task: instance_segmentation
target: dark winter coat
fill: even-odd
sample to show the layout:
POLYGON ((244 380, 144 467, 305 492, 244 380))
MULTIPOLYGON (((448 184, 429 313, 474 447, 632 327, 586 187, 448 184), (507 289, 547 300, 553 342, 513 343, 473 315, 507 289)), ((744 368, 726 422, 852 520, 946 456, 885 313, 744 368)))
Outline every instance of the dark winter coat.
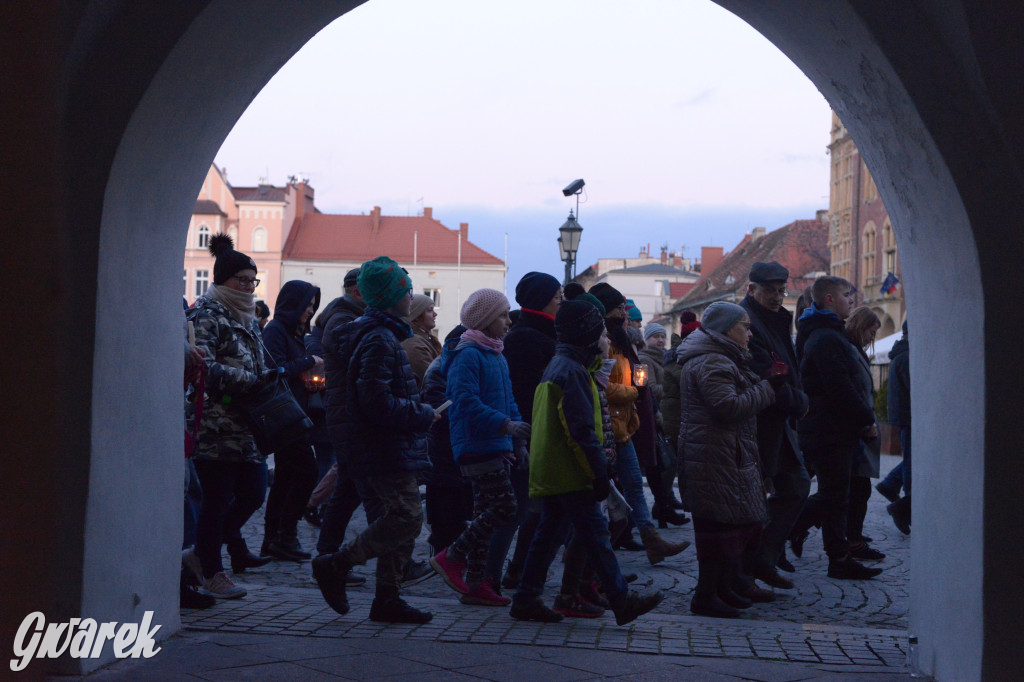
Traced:
POLYGON ((798 433, 805 446, 817 447, 860 439, 861 435, 875 423, 869 370, 865 369, 861 356, 863 352, 845 335, 843 322, 832 312, 819 309, 812 304, 803 313, 798 323, 797 352, 800 359, 800 370, 803 388, 808 397, 809 410, 806 416, 798 422, 798 433))
POLYGON ((533 403, 535 391, 548 364, 556 353, 556 338, 553 320, 534 312, 523 311, 504 339, 503 355, 507 361, 514 399, 525 422, 532 422, 533 403))
POLYGON ((314 366, 313 354, 308 353, 302 339, 305 334, 305 325, 300 323, 301 317, 312 301, 315 310, 319 307, 320 297, 320 289, 304 281, 292 280, 283 286, 277 298, 273 319, 264 328, 262 332, 263 343, 277 365, 284 368, 288 382, 294 396, 303 409, 309 412, 308 404, 309 394, 306 390, 303 374, 314 366))
POLYGON ((513 394, 507 363, 501 354, 474 343, 463 340, 452 350, 443 354, 441 360, 441 371, 446 375, 446 396, 453 402, 449 409, 452 449, 457 462, 464 464, 500 457, 514 449, 513 439, 501 432, 505 420, 522 421, 513 394))
POLYGON ((680 389, 680 382, 683 370, 677 361, 678 346, 665 352, 664 359, 664 379, 662 396, 660 406, 663 422, 663 430, 670 443, 675 447, 677 452, 679 447, 678 442, 682 407, 680 389))
POLYGON ((366 314, 348 324, 328 326, 324 338, 327 385, 327 424, 341 472, 353 478, 426 470, 431 466, 427 453, 426 433, 433 423, 434 409, 420 400, 416 379, 399 341, 411 335, 410 325, 388 313, 368 308, 366 314))
POLYGON ((442 348, 441 343, 428 331, 413 327, 413 335, 401 343, 406 352, 413 372, 421 386, 426 371, 431 362, 440 355, 442 348))
POLYGON ((759 379, 749 368, 750 354, 730 339, 716 332, 700 329, 689 335, 677 349, 682 366, 682 395, 681 456, 685 462, 686 484, 684 495, 695 517, 731 524, 760 523, 768 517, 757 446, 757 414, 772 405, 775 399, 774 391, 768 381, 759 379))
POLYGON ((364 314, 366 307, 364 302, 355 300, 350 296, 346 295, 332 300, 326 307, 315 319, 315 324, 306 340, 307 352, 320 357, 324 357, 323 339, 329 326, 340 326, 356 319, 364 314))
POLYGON ((776 356, 790 368, 786 381, 776 392, 776 403, 758 414, 758 448, 765 476, 774 476, 781 470, 788 470, 802 463, 803 459, 798 443, 795 423, 807 412, 808 400, 802 388, 795 348, 791 338, 792 314, 783 308, 776 312, 769 311, 748 294, 739 305, 746 309, 750 318, 752 337, 748 346, 751 356, 750 369, 762 379, 767 379, 776 356))
POLYGON ((909 368, 909 341, 905 336, 895 343, 889 354, 890 362, 888 384, 888 418, 890 423, 903 427, 911 427, 910 377, 909 368))
MULTIPOLYGON (((458 465, 455 461, 452 451, 450 429, 450 411, 446 410, 439 421, 428 431, 428 452, 433 468, 425 477, 423 481, 434 485, 461 488, 464 482, 458 465)), ((422 384, 422 400, 436 409, 447 400, 446 391, 446 376, 441 370, 441 356, 432 361, 425 372, 422 384)), ((442 353, 453 351, 460 339, 456 337, 445 342, 442 353)))
POLYGON ((658 349, 646 347, 639 351, 638 355, 641 363, 645 364, 649 367, 648 382, 648 386, 653 397, 656 403, 660 406, 664 396, 664 385, 665 381, 664 360, 666 353, 665 349, 658 349))

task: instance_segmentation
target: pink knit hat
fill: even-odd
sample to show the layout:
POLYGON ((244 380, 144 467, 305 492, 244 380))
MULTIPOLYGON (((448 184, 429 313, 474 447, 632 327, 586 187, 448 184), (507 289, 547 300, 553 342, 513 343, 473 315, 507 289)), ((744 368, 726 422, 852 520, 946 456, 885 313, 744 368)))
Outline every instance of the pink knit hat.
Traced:
POLYGON ((496 290, 484 288, 473 292, 467 299, 461 308, 460 317, 462 324, 469 329, 478 330, 484 329, 504 312, 510 308, 510 304, 504 294, 496 290))

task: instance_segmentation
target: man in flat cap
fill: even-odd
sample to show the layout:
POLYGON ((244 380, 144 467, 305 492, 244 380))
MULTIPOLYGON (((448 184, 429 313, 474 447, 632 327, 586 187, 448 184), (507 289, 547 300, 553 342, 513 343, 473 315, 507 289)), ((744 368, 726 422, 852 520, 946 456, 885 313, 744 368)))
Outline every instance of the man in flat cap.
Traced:
POLYGON ((808 408, 808 399, 801 387, 798 362, 792 339, 792 313, 783 307, 783 300, 787 294, 788 270, 776 261, 754 263, 750 270, 747 294, 740 304, 749 314, 752 336, 749 347, 752 356, 751 369, 763 378, 768 378, 773 364, 779 360, 789 367, 786 383, 776 391, 777 399, 773 405, 760 413, 757 418, 758 447, 764 476, 769 479, 774 490, 768 501, 769 521, 763 532, 757 555, 745 557, 745 571, 775 588, 790 589, 795 585, 776 571, 777 564, 792 572, 792 566, 784 556, 785 543, 803 507, 809 492, 810 482, 796 434, 796 420, 804 416, 808 408))

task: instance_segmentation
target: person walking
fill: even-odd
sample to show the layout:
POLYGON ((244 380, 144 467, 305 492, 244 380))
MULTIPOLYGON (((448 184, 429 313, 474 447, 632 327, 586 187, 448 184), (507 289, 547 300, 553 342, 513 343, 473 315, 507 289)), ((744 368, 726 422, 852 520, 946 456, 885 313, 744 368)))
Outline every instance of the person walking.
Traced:
POLYGON ((655 527, 644 493, 641 469, 631 439, 641 426, 636 407, 639 391, 633 380, 633 373, 637 358, 626 332, 626 300, 620 292, 603 281, 593 286, 588 292, 599 300, 606 310, 605 325, 610 341, 610 358, 615 360, 606 391, 616 440, 616 471, 623 494, 632 508, 631 516, 640 534, 649 562, 654 565, 685 550, 690 542, 672 543, 662 538, 655 527))
POLYGON ((699 570, 698 583, 689 608, 695 614, 716 617, 738 617, 739 610, 752 604, 745 594, 733 591, 739 588, 742 556, 757 547, 767 512, 762 470, 757 448, 757 414, 776 402, 777 388, 784 386, 787 367, 777 362, 769 379, 763 379, 750 369, 751 357, 748 347, 751 336, 749 316, 743 306, 721 301, 713 303, 703 312, 701 329, 688 336, 679 347, 679 360, 682 365, 682 429, 680 438, 687 479, 686 498, 692 511, 699 570))
POLYGON ((202 567, 204 590, 215 597, 224 599, 246 596, 245 588, 234 583, 225 573, 221 553, 222 544, 226 539, 235 572, 262 565, 268 560, 252 555, 240 533, 242 527, 263 502, 267 484, 266 454, 259 451, 244 412, 232 401, 250 394, 276 379, 278 371, 270 368, 263 352, 256 316, 254 291, 258 284, 256 264, 249 256, 234 250, 231 238, 219 233, 210 239, 209 251, 215 256, 214 282, 186 314, 194 327, 196 348, 202 353, 207 370, 205 404, 193 460, 203 492, 203 502, 199 512, 196 531, 196 551, 202 567))
POLYGON ((416 380, 400 342, 413 334, 405 320, 411 301, 411 278, 395 261, 383 256, 362 264, 357 283, 367 306, 366 313, 348 325, 329 326, 324 336, 327 383, 328 428, 337 453, 341 475, 351 478, 367 511, 368 528, 336 552, 318 556, 312 563, 314 577, 327 604, 342 616, 349 611, 345 582, 352 567, 377 558, 375 594, 369 618, 378 622, 427 623, 433 615, 410 606, 400 596, 403 568, 410 560, 413 544, 422 527, 422 511, 417 473, 429 469, 425 432, 440 418, 433 408, 420 400, 416 380))
POLYGON ((446 394, 451 401, 450 420, 452 451, 462 473, 473 485, 474 517, 469 526, 454 542, 431 559, 431 565, 450 587, 460 594, 462 603, 495 606, 508 605, 509 599, 498 594, 484 574, 489 546, 496 529, 514 522, 517 508, 515 495, 509 475, 510 461, 521 467, 526 467, 526 443, 530 435, 530 425, 522 420, 514 399, 506 361, 502 355, 502 340, 510 326, 509 303, 502 293, 492 289, 479 289, 468 297, 460 312, 461 323, 467 328, 454 350, 444 356, 441 369, 447 376, 446 394))
POLYGON ((870 388, 870 375, 863 366, 859 349, 844 332, 844 324, 853 306, 853 286, 845 279, 833 276, 821 276, 812 284, 812 302, 799 318, 796 347, 804 389, 809 399, 809 413, 797 423, 800 446, 818 477, 818 490, 808 500, 789 538, 794 555, 800 558, 809 527, 821 525, 825 550, 829 559, 828 576, 837 579, 870 579, 881 573, 881 569, 864 566, 851 556, 848 534, 851 477, 862 454, 863 441, 878 436, 870 393, 863 390, 865 382, 870 388))
MULTIPOLYGON (((536 392, 531 450, 534 456, 530 471, 530 495, 543 503, 542 518, 530 547, 520 587, 515 596, 510 615, 517 620, 556 622, 562 619, 562 615, 544 604, 541 597, 548 570, 564 537, 563 528, 568 521, 573 528, 573 542, 581 546, 603 585, 618 625, 624 625, 655 608, 665 597, 659 590, 646 595, 629 591, 611 546, 608 524, 598 504, 610 494, 609 465, 605 449, 600 396, 595 376, 602 365, 599 345, 605 334, 602 316, 593 304, 580 300, 563 303, 556 316, 558 343, 556 354, 547 367, 536 392)), ((555 607, 567 612, 578 605, 577 595, 561 594, 555 607), (558 603, 566 598, 576 604, 558 603)))
POLYGON ((911 407, 909 357, 909 335, 907 322, 903 321, 902 336, 894 345, 889 354, 890 362, 888 384, 888 421, 899 428, 903 459, 875 488, 890 501, 887 510, 897 528, 905 535, 909 535, 911 530, 911 495, 912 473, 911 444, 911 407), (899 493, 901 486, 905 495, 901 498, 899 493))
MULTIPOLYGON (((311 554, 302 548, 297 536, 297 523, 302 518, 308 499, 318 480, 316 459, 308 434, 279 447, 274 454, 275 472, 265 510, 265 533, 261 554, 292 561, 303 561, 311 558, 311 554)), ((263 343, 278 367, 282 368, 295 399, 308 415, 310 393, 307 389, 307 373, 317 367, 322 369, 323 359, 307 352, 304 341, 310 320, 320 305, 320 289, 304 281, 292 280, 284 284, 276 300, 273 320, 262 331, 263 343)))
POLYGON ((796 430, 796 422, 807 413, 808 399, 802 389, 795 347, 792 340, 793 319, 791 313, 781 305, 787 294, 788 270, 776 261, 754 263, 750 270, 746 297, 738 304, 746 310, 751 322, 750 369, 763 379, 770 378, 772 368, 776 361, 782 361, 790 368, 772 406, 757 414, 757 444, 763 473, 770 485, 768 500, 768 520, 757 549, 745 558, 745 568, 749 574, 776 588, 793 589, 794 583, 777 572, 776 565, 792 568, 785 556, 785 544, 809 494, 810 478, 805 467, 796 430))

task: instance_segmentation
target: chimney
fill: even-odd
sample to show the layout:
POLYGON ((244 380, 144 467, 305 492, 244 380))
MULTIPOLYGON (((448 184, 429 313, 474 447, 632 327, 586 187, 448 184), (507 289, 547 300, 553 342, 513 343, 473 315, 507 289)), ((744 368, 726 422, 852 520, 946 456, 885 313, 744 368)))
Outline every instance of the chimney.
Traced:
POLYGON ((713 247, 703 246, 701 249, 701 275, 702 279, 707 278, 723 260, 724 254, 724 247, 713 247))
POLYGON ((661 264, 667 264, 668 254, 668 246, 661 246, 661 264))
POLYGON ((372 228, 372 233, 376 234, 380 231, 381 217, 381 208, 378 206, 374 206, 371 212, 372 228))
POLYGON ((752 234, 752 241, 756 241, 760 239, 765 236, 767 231, 765 227, 759 227, 761 226, 753 228, 752 234))
POLYGON ((816 219, 820 222, 824 223, 828 222, 828 216, 829 212, 825 209, 821 209, 816 212, 816 219))
POLYGON ((673 261, 672 266, 678 269, 682 269, 682 256, 678 254, 673 253, 672 256, 673 261))
POLYGON ((424 207, 423 210, 423 217, 427 219, 433 219, 432 214, 432 207, 424 207))
POLYGON ((459 231, 464 242, 468 242, 468 223, 464 222, 460 224, 459 231))

